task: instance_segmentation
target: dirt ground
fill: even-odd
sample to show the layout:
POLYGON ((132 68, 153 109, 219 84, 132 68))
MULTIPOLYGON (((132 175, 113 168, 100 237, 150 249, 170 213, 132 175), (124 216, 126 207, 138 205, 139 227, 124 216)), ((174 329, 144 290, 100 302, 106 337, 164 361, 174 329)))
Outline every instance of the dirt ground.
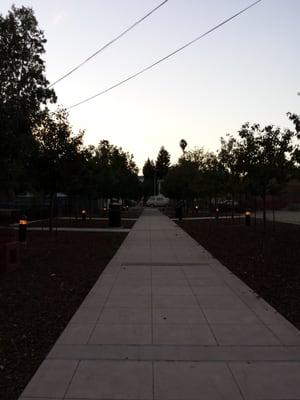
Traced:
MULTIPOLYGON (((107 218, 107 220, 91 219, 87 218, 86 220, 78 219, 69 219, 55 218, 53 221, 53 230, 57 227, 88 228, 109 228, 109 222, 107 218)), ((42 221, 31 222, 28 227, 41 227, 47 229, 49 226, 49 220, 40 220, 42 221)), ((126 228, 131 229, 135 222, 136 221, 132 220, 128 221, 123 219, 121 222, 121 228, 126 228)))
MULTIPOLYGON (((141 214, 143 210, 141 207, 130 207, 132 208, 122 210, 121 213, 122 218, 138 218, 141 214)), ((108 218, 109 214, 109 210, 107 209, 101 209, 97 214, 93 214, 92 217, 104 217, 108 218)), ((87 216, 88 217, 89 217, 88 213, 87 216)), ((81 218, 81 215, 77 215, 80 216, 81 218)))
POLYGON ((266 232, 264 234, 262 222, 257 222, 256 227, 253 222, 251 227, 245 226, 244 219, 233 221, 229 220, 183 221, 178 223, 181 227, 218 259, 229 269, 275 308, 296 326, 300 329, 300 226, 284 223, 268 223, 266 232))
MULTIPOLYGON (((28 245, 22 249, 22 258, 21 268, 13 272, 0 274, 0 400, 16 400, 39 365, 49 351, 60 334, 126 236, 126 233, 109 233, 51 232, 28 232, 28 245)), ((2 237, 10 234, 12 238, 17 233, 1 229, 2 237)))

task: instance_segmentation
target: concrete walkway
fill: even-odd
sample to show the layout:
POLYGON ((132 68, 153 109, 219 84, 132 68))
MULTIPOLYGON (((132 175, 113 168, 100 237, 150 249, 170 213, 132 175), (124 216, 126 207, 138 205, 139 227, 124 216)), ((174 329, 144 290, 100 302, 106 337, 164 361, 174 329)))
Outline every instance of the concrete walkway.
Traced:
POLYGON ((114 257, 77 312, 23 393, 22 400, 71 399, 89 400, 132 399, 221 400, 262 399, 267 400, 300 399, 300 332, 277 313, 169 219, 155 210, 146 210, 137 222, 114 257))

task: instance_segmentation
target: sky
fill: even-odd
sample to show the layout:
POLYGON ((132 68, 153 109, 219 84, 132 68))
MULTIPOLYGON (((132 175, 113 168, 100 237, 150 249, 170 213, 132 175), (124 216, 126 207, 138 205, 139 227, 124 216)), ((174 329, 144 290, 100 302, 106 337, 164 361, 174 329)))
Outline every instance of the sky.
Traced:
MULTIPOLYGON (((286 115, 288 111, 300 113, 300 96, 296 96, 300 89, 300 0, 264 0, 244 14, 153 69, 104 95, 70 110, 70 120, 75 132, 85 129, 84 143, 96 145, 103 138, 133 154, 137 165, 141 168, 147 158, 156 159, 159 150, 162 145, 170 152, 172 162, 176 162, 181 153, 179 142, 183 138, 187 141, 189 150, 200 146, 210 151, 215 151, 219 148, 220 138, 228 133, 235 135, 244 122, 278 125, 284 127, 291 127, 286 115)), ((161 58, 250 4, 254 0, 169 0, 165 5, 121 39, 70 76, 55 86, 59 106, 68 107, 103 90, 161 58)), ((47 40, 45 56, 47 79, 52 82, 56 80, 159 4, 163 0, 15 0, 13 4, 32 7, 47 40)), ((11 0, 0 0, 0 13, 5 14, 12 4, 11 0)))

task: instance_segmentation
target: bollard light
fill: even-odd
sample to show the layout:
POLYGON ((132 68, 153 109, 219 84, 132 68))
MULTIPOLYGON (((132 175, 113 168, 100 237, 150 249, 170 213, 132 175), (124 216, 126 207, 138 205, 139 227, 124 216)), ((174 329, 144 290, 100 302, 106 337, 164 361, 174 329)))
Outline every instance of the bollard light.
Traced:
POLYGON ((219 217, 219 208, 216 208, 215 212, 216 210, 216 219, 220 218, 219 217))
POLYGON ((84 221, 86 220, 86 211, 84 208, 81 212, 83 222, 84 221))
POLYGON ((26 217, 24 215, 19 221, 19 242, 23 242, 22 243, 26 242, 27 236, 27 228, 28 222, 26 217))
POLYGON ((198 205, 197 206, 196 204, 195 209, 198 214, 198 205))
POLYGON ((246 211, 245 214, 245 224, 246 226, 250 226, 251 224, 251 213, 250 211, 246 211))

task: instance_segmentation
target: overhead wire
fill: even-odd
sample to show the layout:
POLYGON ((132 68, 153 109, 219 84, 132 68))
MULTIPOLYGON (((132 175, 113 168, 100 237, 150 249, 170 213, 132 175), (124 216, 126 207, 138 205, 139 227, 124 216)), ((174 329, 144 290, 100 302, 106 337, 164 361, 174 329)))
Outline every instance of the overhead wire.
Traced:
POLYGON ((148 66, 142 69, 130 76, 124 79, 102 91, 79 102, 68 107, 67 109, 71 109, 83 104, 94 99, 99 96, 104 94, 129 81, 149 70, 183 50, 201 39, 237 17, 242 14, 264 0, 257 0, 251 4, 235 14, 228 18, 223 21, 199 36, 172 52, 148 66))
POLYGON ((162 2, 157 6, 129 27, 123 31, 113 39, 100 48, 87 58, 58 79, 49 85, 49 89, 69 76, 84 65, 101 52, 110 46, 133 29, 139 24, 143 21, 149 17, 155 12, 169 1, 170 0, 165 0, 162 2))

